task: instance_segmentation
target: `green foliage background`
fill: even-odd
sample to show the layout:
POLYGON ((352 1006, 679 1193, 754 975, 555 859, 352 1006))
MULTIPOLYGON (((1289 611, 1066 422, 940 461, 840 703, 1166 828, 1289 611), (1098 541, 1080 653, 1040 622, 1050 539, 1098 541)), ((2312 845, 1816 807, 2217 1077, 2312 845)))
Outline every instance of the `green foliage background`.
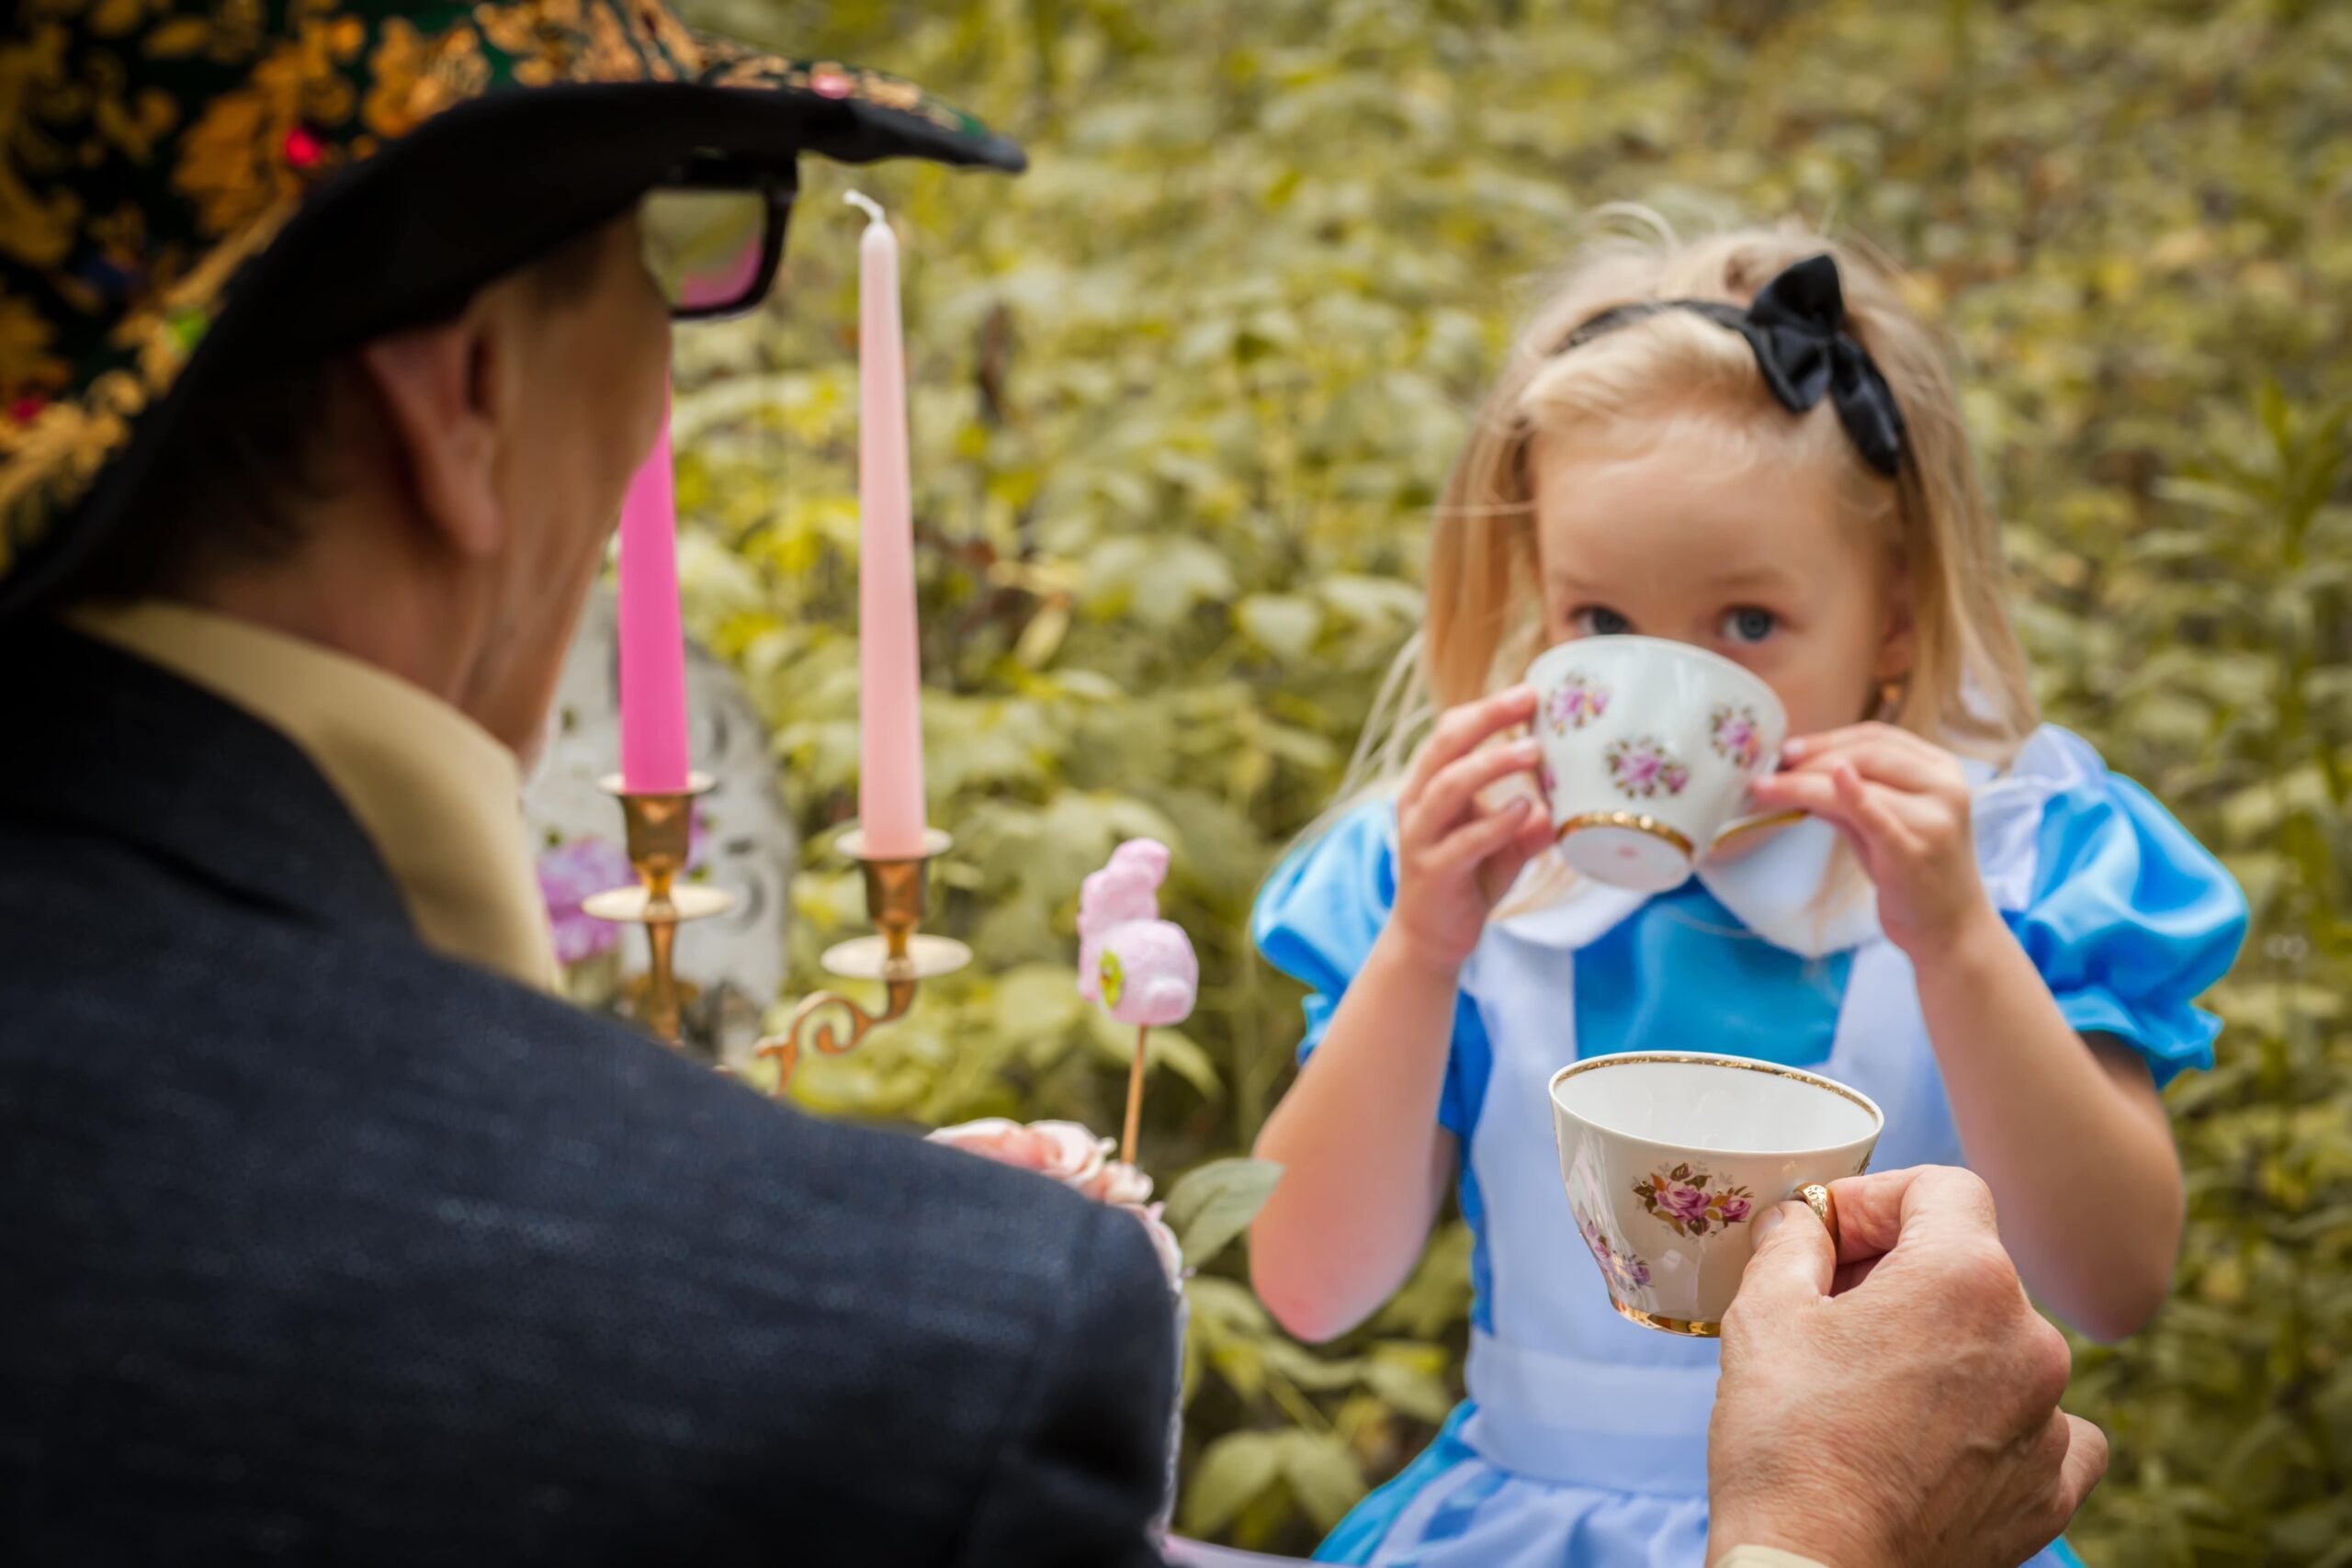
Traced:
MULTIPOLYGON (((856 1055, 809 1068, 797 1092, 822 1112, 922 1124, 993 1112, 1116 1125, 1125 1044, 1077 1005, 1070 969, 1077 884, 1125 834, 1167 839, 1205 971, 1199 1015, 1159 1040, 1145 1156, 1162 1179, 1249 1145, 1288 1072, 1297 995, 1250 958, 1243 928, 1253 888, 1285 843, 1329 802, 1379 676, 1415 621, 1423 516, 1511 323, 1604 201, 1643 200, 1688 223, 1793 213, 1876 240, 1911 266, 1917 301, 1946 323, 2019 574, 2018 609, 2049 709, 2153 787, 2232 862, 2257 908, 2256 935, 2218 1002, 2230 1020, 2220 1067, 2172 1094, 2193 1210, 2177 1296, 2151 1332, 2080 1356, 2074 1403, 2114 1435, 2116 1467, 2076 1533, 2099 1563, 2352 1563, 2352 6, 2290 1, 1876 5, 1864 0, 704 0, 703 21, 911 74, 1022 137, 1035 166, 1018 182, 895 165, 854 175, 895 209, 907 247, 933 818, 957 834, 944 916, 983 961, 856 1055)), ((790 299, 757 321, 681 333, 679 423, 693 626, 741 666, 771 723, 813 860, 797 886, 797 972, 860 913, 854 879, 822 857, 823 836, 854 810, 854 232, 845 171, 811 164, 792 247, 790 299)), ((1233 1258, 1194 1286, 1185 1525, 1240 1543, 1301 1551, 1364 1488, 1408 1458, 1453 1398, 1464 1314, 1464 1235, 1445 1229, 1409 1291, 1349 1341, 1308 1351, 1272 1330, 1233 1258)))

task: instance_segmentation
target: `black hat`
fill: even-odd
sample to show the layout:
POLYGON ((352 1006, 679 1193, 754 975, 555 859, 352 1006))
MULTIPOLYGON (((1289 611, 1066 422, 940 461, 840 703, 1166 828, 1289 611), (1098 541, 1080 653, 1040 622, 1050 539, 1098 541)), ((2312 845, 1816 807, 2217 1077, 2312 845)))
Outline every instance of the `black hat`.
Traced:
POLYGON ((459 307, 477 289, 694 167, 722 166, 787 186, 801 151, 855 164, 900 155, 1018 172, 1020 149, 907 82, 839 62, 786 60, 687 30, 661 0, 20 0, 0 51, 0 615, 21 604, 104 543, 153 457, 189 403, 255 372, 310 361, 459 307))

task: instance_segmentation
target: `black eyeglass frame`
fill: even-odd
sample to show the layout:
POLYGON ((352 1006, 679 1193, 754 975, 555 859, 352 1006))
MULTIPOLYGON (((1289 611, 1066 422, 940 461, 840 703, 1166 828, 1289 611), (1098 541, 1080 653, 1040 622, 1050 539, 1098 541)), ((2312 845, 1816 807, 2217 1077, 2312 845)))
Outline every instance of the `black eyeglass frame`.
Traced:
POLYGON ((695 307, 672 304, 671 320, 677 321, 715 320, 742 314, 753 309, 767 297, 780 268, 793 207, 798 191, 794 167, 736 158, 703 156, 688 160, 660 183, 654 189, 752 191, 763 196, 764 222, 760 265, 755 276, 741 297, 725 303, 695 307))

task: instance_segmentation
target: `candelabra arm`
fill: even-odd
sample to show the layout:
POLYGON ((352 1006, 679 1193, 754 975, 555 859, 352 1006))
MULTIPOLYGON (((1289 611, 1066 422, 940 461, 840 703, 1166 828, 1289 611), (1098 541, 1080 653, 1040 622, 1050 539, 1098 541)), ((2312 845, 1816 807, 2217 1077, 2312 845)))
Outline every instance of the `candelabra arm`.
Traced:
POLYGON ((825 990, 808 995, 797 1005, 784 1032, 758 1043, 756 1055, 777 1063, 776 1094, 783 1094, 808 1051, 837 1055, 854 1049, 876 1028, 903 1018, 913 1005, 921 982, 961 970, 971 959, 964 943, 919 932, 926 912, 927 863, 947 851, 953 840, 944 832, 927 830, 922 852, 913 856, 872 854, 862 834, 853 830, 841 840, 841 852, 862 863, 868 912, 877 934, 838 944, 822 956, 826 971, 844 978, 883 982, 886 1000, 880 1011, 871 1010, 838 991, 825 990))

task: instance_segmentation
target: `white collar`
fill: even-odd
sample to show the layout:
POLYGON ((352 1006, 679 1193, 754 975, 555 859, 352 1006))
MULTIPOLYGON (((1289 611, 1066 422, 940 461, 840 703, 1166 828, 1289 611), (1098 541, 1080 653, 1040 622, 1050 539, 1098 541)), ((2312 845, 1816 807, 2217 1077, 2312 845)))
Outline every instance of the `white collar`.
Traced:
MULTIPOLYGON (((1838 855, 1839 834, 1828 822, 1810 818, 1769 833, 1752 849, 1739 855, 1702 862, 1694 874, 1698 883, 1757 937, 1802 956, 1818 957, 1867 945, 1882 937, 1875 889, 1850 856, 1838 855)), ((1655 897, 1577 878, 1555 897, 1497 922, 1501 931, 1538 945, 1577 950, 1589 945, 1627 919, 1655 897)), ((2011 775, 1997 776, 1988 764, 1962 759, 1975 793, 1979 857, 2006 863, 2014 859, 2016 806, 2035 807, 2020 818, 2029 837, 2046 789, 2019 789, 2011 775)), ((1522 897, 1539 897, 1545 884, 1562 874, 1556 860, 1547 857, 1530 867, 1503 907, 1522 897)), ((1986 868, 1997 906, 2007 908, 2016 901, 2007 877, 1996 882, 1986 868)))

